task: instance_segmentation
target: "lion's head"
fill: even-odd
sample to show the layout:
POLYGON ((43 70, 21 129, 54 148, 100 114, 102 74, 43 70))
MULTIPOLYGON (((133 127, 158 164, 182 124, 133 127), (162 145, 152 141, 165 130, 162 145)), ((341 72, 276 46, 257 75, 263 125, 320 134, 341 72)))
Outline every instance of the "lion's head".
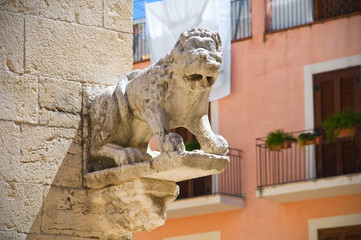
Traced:
POLYGON ((207 88, 211 88, 218 76, 218 71, 222 62, 222 45, 220 37, 217 32, 213 32, 207 29, 198 27, 200 28, 193 28, 181 34, 170 54, 169 54, 158 62, 158 66, 162 65, 167 72, 172 74, 173 79, 181 80, 185 87, 192 90, 201 90, 207 88))

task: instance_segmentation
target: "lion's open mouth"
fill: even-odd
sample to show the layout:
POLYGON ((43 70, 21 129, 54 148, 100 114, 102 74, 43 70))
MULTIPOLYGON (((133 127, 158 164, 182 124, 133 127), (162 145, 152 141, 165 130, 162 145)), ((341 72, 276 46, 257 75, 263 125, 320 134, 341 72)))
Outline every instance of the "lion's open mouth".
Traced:
POLYGON ((187 79, 191 81, 199 81, 203 79, 203 76, 200 74, 192 74, 188 76, 187 75, 187 79))
MULTIPOLYGON (((185 77, 190 81, 200 81, 204 78, 203 75, 199 74, 192 74, 185 77)), ((214 77, 210 76, 207 76, 205 77, 208 83, 211 84, 213 83, 214 77)))
POLYGON ((202 80, 202 85, 206 86, 210 86, 214 84, 215 78, 212 76, 204 76, 200 74, 191 74, 186 76, 185 75, 185 80, 186 79, 191 82, 195 83, 197 82, 201 82, 202 80))

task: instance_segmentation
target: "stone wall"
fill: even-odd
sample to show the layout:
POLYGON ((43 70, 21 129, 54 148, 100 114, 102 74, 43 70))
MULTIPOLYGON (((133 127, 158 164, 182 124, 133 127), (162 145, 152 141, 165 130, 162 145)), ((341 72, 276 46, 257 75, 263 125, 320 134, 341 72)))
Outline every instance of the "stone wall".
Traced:
POLYGON ((0 239, 89 239, 98 236, 92 231, 90 213, 85 203, 86 193, 82 186, 82 120, 81 116, 83 99, 85 95, 85 89, 114 85, 121 76, 132 69, 132 0, 31 0, 27 1, 13 0, 0 0, 0 160, 0 239))

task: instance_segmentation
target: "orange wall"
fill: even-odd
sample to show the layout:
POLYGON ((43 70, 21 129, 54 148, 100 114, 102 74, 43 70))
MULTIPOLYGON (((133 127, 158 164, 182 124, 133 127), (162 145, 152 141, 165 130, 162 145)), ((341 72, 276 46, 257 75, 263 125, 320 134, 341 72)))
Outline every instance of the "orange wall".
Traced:
POLYGON ((133 235, 133 240, 160 240, 164 238, 207 232, 221 231, 221 240, 265 240, 278 240, 282 239, 287 240, 304 240, 308 238, 308 219, 341 215, 356 213, 361 213, 361 194, 347 196, 305 201, 294 203, 281 204, 261 199, 250 199, 246 198, 246 205, 243 210, 220 213, 171 220, 167 220, 164 226, 158 228, 150 232, 141 232, 133 235))
MULTIPOLYGON (((253 31, 251 39, 236 42, 232 43, 231 90, 231 95, 219 101, 219 125, 220 133, 227 139, 231 146, 243 150, 242 169, 242 188, 246 198, 246 205, 243 210, 171 220, 167 220, 165 225, 149 233, 145 232, 134 234, 134 240, 157 240, 169 237, 220 230, 222 240, 242 239, 253 240, 265 239, 272 240, 288 239, 301 240, 308 239, 308 219, 350 214, 355 213, 361 213, 361 194, 283 204, 255 197, 256 181, 256 156, 255 139, 266 135, 270 131, 281 127, 289 132, 305 129, 304 88, 303 66, 310 64, 361 54, 361 15, 341 18, 311 25, 264 35, 264 10, 263 1, 252 0, 252 25, 253 31)), ((145 67, 136 64, 134 69, 145 67)))

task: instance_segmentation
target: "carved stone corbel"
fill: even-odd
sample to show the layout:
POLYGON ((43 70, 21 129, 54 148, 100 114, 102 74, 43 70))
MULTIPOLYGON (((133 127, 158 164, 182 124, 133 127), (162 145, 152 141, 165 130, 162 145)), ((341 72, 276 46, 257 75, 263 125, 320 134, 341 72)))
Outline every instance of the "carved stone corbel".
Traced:
POLYGON ((175 200, 180 192, 176 182, 222 172, 229 162, 229 158, 225 156, 228 151, 228 142, 221 136, 213 133, 208 118, 208 101, 211 88, 217 78, 222 59, 222 44, 218 33, 201 28, 193 28, 181 34, 173 50, 162 59, 145 69, 131 72, 122 78, 116 86, 110 87, 90 98, 87 104, 84 126, 85 169, 83 185, 90 190, 89 198, 103 238, 111 239, 121 236, 126 236, 134 232, 153 229, 164 224, 168 204, 175 200), (195 135, 201 146, 201 150, 190 152, 185 151, 183 140, 179 135, 169 130, 177 127, 185 127, 195 135), (152 135, 156 138, 160 152, 147 152, 147 147, 152 135))

